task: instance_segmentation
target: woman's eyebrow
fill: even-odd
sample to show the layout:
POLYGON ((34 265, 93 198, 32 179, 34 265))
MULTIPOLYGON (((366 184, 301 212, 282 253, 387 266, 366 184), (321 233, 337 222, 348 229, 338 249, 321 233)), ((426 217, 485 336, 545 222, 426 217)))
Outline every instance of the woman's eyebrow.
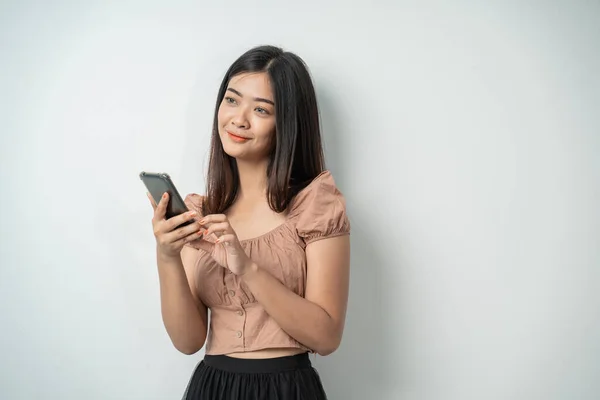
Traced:
MULTIPOLYGON (((274 102, 271 100, 263 98, 258 97, 254 97, 253 100, 270 104, 274 106, 274 102)), ((240 92, 235 89, 231 88, 229 88, 226 90, 234 93, 240 97, 245 97, 240 92)))

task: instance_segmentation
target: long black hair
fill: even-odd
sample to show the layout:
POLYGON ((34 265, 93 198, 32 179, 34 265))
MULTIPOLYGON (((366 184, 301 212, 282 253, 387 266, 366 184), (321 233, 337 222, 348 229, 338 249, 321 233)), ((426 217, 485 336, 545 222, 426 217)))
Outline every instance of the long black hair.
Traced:
POLYGON ((313 83, 307 67, 303 60, 296 55, 274 46, 260 46, 248 50, 233 63, 226 73, 218 93, 213 125, 204 210, 205 214, 223 213, 232 205, 236 198, 239 188, 239 176, 236 160, 225 153, 219 134, 218 111, 230 81, 235 76, 242 73, 267 72, 274 95, 276 128, 275 145, 270 155, 267 170, 267 197, 270 208, 277 212, 282 212, 286 210, 293 197, 325 169, 321 137, 319 112, 313 83))

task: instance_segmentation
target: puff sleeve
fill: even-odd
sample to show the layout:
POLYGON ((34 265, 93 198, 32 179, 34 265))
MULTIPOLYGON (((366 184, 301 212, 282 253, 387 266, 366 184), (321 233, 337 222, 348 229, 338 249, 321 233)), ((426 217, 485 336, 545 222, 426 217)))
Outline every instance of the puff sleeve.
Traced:
POLYGON ((342 194, 337 188, 333 179, 329 172, 324 172, 311 183, 306 189, 299 203, 298 208, 300 208, 296 228, 298 234, 306 244, 319 240, 327 238, 349 234, 350 232, 350 222, 347 213, 345 200, 342 194))

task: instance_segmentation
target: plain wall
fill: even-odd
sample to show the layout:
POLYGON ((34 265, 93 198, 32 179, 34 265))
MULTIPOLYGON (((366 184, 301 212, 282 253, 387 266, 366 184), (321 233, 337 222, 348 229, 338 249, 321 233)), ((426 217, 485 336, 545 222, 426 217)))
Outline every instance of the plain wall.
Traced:
POLYGON ((0 225, 0 353, 0 399, 179 399, 202 352, 188 357, 174 350, 162 325, 150 207, 138 175, 141 170, 169 172, 182 193, 203 192, 209 136, 217 89, 226 68, 244 51, 257 44, 277 44, 302 56, 312 70, 319 97, 328 164, 346 198, 352 224, 352 279, 346 330, 341 348, 331 356, 313 358, 331 399, 490 400, 592 400, 600 397, 600 3, 590 1, 502 2, 410 2, 282 1, 172 2, 6 1, 0 5, 0 225))

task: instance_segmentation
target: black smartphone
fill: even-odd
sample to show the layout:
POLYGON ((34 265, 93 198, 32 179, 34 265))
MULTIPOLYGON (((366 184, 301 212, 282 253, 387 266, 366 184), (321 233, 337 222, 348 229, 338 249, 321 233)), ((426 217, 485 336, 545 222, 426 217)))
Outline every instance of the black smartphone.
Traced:
MULTIPOLYGON (((139 176, 157 205, 160 201, 163 195, 166 191, 169 195, 169 200, 166 211, 166 219, 185 213, 189 210, 170 177, 167 173, 155 173, 142 171, 139 176)), ((179 226, 182 227, 190 224, 194 222, 193 220, 189 220, 179 226)))

